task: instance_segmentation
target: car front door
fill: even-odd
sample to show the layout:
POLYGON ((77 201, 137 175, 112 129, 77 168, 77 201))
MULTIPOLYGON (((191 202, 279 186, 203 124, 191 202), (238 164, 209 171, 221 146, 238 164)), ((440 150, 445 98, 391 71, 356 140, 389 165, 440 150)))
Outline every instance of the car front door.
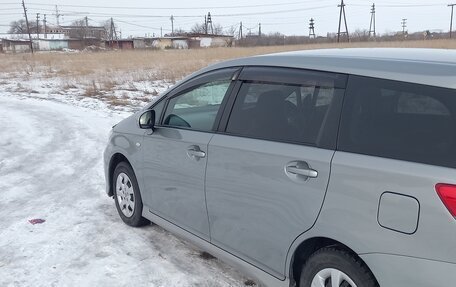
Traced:
POLYGON ((225 129, 213 137, 209 145, 209 154, 206 183, 207 201, 212 243, 240 257, 279 278, 283 278, 287 253, 293 241, 302 233, 311 228, 315 221, 323 202, 329 178, 331 161, 334 151, 338 120, 346 77, 341 75, 280 68, 250 67, 243 70, 240 76, 241 86, 237 95, 225 129))
POLYGON ((146 134, 143 143, 144 184, 146 189, 144 202, 149 211, 204 239, 209 240, 209 229, 205 197, 204 181, 208 154, 207 146, 219 121, 219 112, 224 103, 225 96, 229 93, 232 86, 232 77, 236 69, 225 69, 209 73, 191 80, 175 90, 166 100, 166 106, 163 116, 152 133, 146 134))

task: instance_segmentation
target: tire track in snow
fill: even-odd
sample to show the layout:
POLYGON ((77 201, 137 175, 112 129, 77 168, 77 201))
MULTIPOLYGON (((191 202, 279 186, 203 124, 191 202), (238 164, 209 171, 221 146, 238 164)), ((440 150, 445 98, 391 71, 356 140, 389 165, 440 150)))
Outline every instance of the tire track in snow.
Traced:
POLYGON ((105 146, 110 127, 119 120, 105 112, 89 110, 52 102, 30 99, 20 100, 0 95, 0 286, 243 286, 244 276, 217 260, 207 261, 198 257, 199 252, 190 244, 175 237, 159 227, 153 225, 139 229, 131 228, 123 224, 117 214, 113 201, 105 195, 102 162, 102 151, 105 146), (46 222, 40 225, 30 225, 27 220, 35 217, 44 218, 46 222))

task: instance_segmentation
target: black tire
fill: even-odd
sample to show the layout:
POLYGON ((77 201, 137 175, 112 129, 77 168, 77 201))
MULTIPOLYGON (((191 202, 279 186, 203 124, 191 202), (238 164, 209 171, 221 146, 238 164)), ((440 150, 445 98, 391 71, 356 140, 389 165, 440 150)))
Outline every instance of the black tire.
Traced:
MULTIPOLYGON (((303 266, 300 278, 300 287, 310 287, 315 276, 321 271, 328 268, 336 269, 346 274, 354 283, 358 287, 377 287, 379 286, 373 275, 365 264, 355 255, 343 249, 336 247, 326 247, 318 250, 310 256, 303 266)), ((344 287, 352 286, 345 281, 339 286, 344 287)), ((325 285, 331 286, 329 278, 325 285)))
POLYGON ((129 164, 125 162, 120 162, 116 167, 113 173, 112 180, 112 184, 114 197, 117 210, 123 222, 130 226, 138 227, 150 224, 150 221, 143 217, 142 216, 143 205, 139 188, 136 177, 133 170, 129 164), (134 208, 132 213, 130 216, 126 216, 121 209, 117 192, 117 180, 118 176, 123 173, 128 176, 130 182, 129 186, 133 186, 133 195, 132 199, 134 208))

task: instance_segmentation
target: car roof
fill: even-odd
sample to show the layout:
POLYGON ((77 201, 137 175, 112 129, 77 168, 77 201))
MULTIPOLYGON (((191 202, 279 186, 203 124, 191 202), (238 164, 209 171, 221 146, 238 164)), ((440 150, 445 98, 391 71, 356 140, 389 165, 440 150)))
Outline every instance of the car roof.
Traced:
POLYGON ((235 66, 268 66, 298 68, 365 76, 386 79, 450 88, 456 88, 456 50, 430 49, 388 48, 353 48, 349 49, 329 49, 297 51, 264 55, 225 61, 206 68, 202 72, 220 68, 235 66))

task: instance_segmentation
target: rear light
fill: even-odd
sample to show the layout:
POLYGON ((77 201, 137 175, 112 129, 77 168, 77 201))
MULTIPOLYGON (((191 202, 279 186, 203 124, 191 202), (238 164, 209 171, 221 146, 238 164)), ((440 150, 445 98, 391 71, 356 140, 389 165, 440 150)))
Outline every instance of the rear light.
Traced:
POLYGON ((440 198, 453 217, 456 217, 456 185, 438 183, 435 187, 436 190, 440 198))

